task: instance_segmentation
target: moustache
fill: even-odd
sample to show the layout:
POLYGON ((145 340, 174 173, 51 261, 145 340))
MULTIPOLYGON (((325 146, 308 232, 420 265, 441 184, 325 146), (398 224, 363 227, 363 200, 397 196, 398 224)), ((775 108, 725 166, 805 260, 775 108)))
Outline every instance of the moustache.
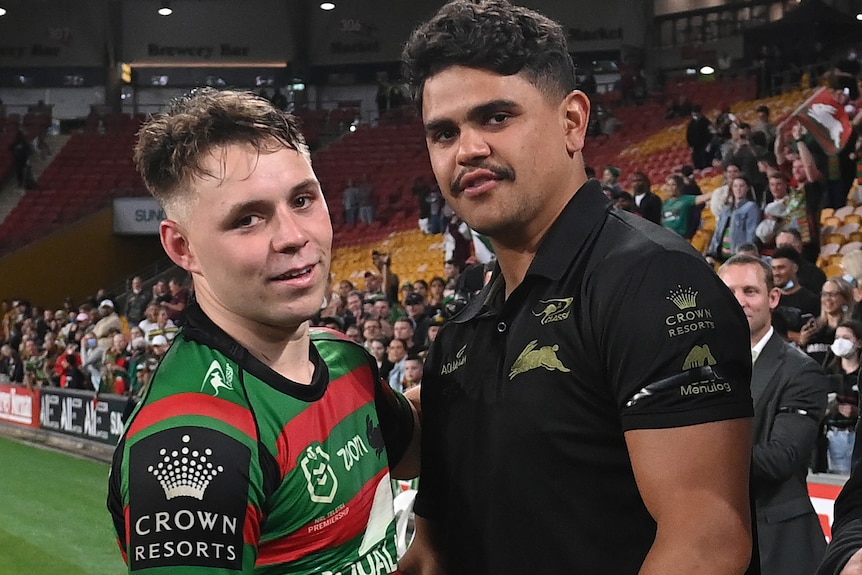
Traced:
POLYGON ((453 194, 457 194, 463 191, 461 184, 463 178, 474 171, 480 169, 490 171, 497 179, 513 181, 515 180, 515 173, 513 169, 506 167, 489 164, 481 164, 469 169, 462 170, 451 184, 451 190, 453 194))

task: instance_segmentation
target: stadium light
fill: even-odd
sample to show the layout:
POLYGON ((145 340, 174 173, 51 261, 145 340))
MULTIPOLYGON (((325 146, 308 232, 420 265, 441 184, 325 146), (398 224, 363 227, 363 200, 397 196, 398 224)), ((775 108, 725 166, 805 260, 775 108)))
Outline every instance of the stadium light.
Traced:
POLYGON ((1 7, 0 8, 0 16, 2 16, 6 15, 7 11, 5 8, 1 7))
POLYGON ((862 21, 862 12, 856 14, 856 18, 858 21, 862 21))
POLYGON ((704 65, 704 66, 700 68, 700 73, 704 75, 708 75, 712 74, 716 71, 715 70, 712 66, 706 65, 704 65))
POLYGON ((162 0, 161 5, 157 12, 160 16, 168 16, 172 14, 172 10, 170 4, 168 0, 162 0))
POLYGON ((320 4, 320 9, 327 11, 333 10, 335 8, 335 4, 332 2, 324 2, 320 4))

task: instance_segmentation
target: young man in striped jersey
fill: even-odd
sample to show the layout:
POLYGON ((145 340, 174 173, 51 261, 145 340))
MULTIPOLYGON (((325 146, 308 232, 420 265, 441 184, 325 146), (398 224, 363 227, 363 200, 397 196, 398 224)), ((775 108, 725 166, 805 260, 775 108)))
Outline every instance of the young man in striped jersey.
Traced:
POLYGON ((129 571, 167 574, 204 573, 389 574, 397 571, 390 477, 413 478, 418 467, 418 421, 411 403, 379 380, 374 362, 362 347, 331 332, 310 330, 308 321, 320 308, 330 268, 332 230, 329 214, 304 141, 293 118, 252 94, 201 90, 144 125, 134 157, 147 186, 168 215, 159 228, 166 254, 193 277, 196 299, 186 308, 187 322, 163 360, 116 450, 110 479, 108 503, 129 571))

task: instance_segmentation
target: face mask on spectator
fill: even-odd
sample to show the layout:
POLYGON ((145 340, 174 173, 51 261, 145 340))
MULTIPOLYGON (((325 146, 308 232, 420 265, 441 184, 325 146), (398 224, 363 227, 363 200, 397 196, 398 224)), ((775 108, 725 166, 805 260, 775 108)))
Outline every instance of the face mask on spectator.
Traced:
POLYGON ((87 339, 87 343, 88 347, 95 347, 97 343, 97 340, 93 338, 89 338, 91 339, 87 339))
POLYGON ((832 352, 837 356, 845 358, 850 357, 855 353, 855 344, 850 340, 843 338, 836 338, 831 346, 832 352))

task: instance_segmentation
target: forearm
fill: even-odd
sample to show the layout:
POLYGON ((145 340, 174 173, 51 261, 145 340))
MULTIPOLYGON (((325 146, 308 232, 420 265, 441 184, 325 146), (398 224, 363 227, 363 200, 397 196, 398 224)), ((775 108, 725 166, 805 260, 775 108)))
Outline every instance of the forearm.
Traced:
POLYGON ((446 572, 442 549, 442 536, 440 532, 440 527, 418 515, 415 518, 415 537, 403 558, 399 562, 399 569, 402 575, 445 575, 446 572))

